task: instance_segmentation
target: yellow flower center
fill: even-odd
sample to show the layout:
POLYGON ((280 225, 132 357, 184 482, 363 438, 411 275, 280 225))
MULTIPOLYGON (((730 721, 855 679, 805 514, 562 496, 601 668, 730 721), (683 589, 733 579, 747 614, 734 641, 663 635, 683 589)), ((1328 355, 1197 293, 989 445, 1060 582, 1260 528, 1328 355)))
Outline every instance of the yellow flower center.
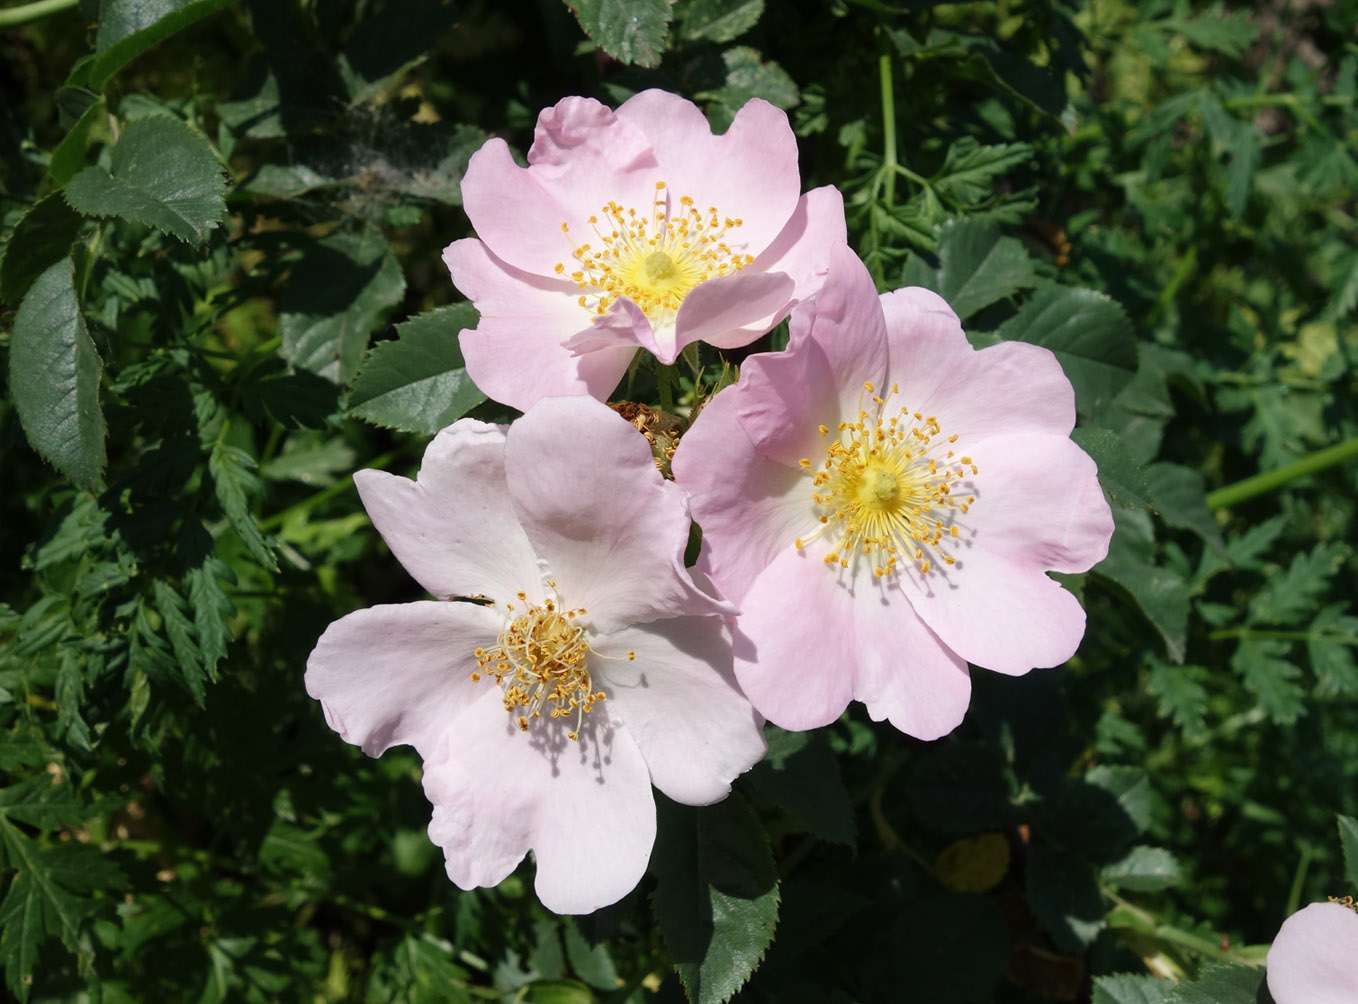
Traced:
POLYGON ((569 271, 565 262, 555 264, 555 273, 568 276, 582 292, 577 302, 596 316, 604 314, 617 298, 631 299, 657 327, 675 314, 686 295, 697 285, 709 279, 738 272, 754 261, 754 256, 735 251, 726 242, 727 235, 744 224, 740 218, 723 217, 714 206, 701 212, 690 196, 680 196, 678 211, 672 211, 665 181, 655 183, 656 193, 649 215, 608 201, 599 214, 588 219, 598 241, 575 245, 567 222, 560 225, 572 243, 572 254, 577 263, 569 271))
MULTIPOLYGON (((570 740, 577 740, 584 715, 590 713, 596 703, 607 699, 603 690, 595 690, 588 666, 588 657, 593 652, 577 619, 587 613, 584 608, 564 610, 556 598, 549 597, 540 604, 529 605, 505 624, 493 649, 477 648, 474 652, 478 669, 471 674, 472 682, 480 681, 482 674, 491 676, 502 689, 504 707, 521 731, 528 731, 532 720, 546 716, 550 719, 575 717, 574 726, 567 735, 570 740)), ((526 593, 518 592, 518 599, 526 604, 526 593)), ((512 603, 506 605, 512 615, 516 608, 512 603)), ((634 652, 628 652, 627 659, 634 659, 634 652)))
POLYGON ((937 418, 901 407, 890 413, 886 402, 899 391, 894 385, 886 398, 876 395, 872 383, 863 384, 875 407, 875 415, 864 409, 862 396, 855 420, 841 421, 835 431, 819 426, 826 457, 819 467, 804 457, 799 464, 814 476, 812 497, 821 526, 808 537, 795 539, 797 549, 823 534, 832 535, 834 545, 824 561, 847 569, 861 558, 870 562, 878 578, 896 573, 898 562, 914 563, 927 575, 938 561, 951 566, 957 561, 946 545, 959 536, 956 514, 967 512, 975 496, 954 494, 954 486, 979 470, 970 456, 958 456, 952 447, 959 436, 944 437, 937 418))

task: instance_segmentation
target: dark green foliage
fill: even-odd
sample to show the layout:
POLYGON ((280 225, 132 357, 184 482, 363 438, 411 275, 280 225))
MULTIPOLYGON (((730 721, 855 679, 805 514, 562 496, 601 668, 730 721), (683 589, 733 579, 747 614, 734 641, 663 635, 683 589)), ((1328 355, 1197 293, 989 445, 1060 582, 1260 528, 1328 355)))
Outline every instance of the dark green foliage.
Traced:
MULTIPOLYGON (((1357 435, 1358 255, 1353 233, 1358 82, 1352 5, 907 3, 890 0, 513 0, 90 0, 44 17, 0 21, 0 352, 7 370, 0 417, 6 507, 0 524, 0 950, 8 997, 26 1001, 675 1002, 998 1002, 1257 1004, 1268 997, 1258 965, 1288 906, 1353 892, 1358 882, 1358 586, 1351 546, 1358 486, 1353 459, 1319 469, 1287 466, 1357 435), (533 897, 531 860, 496 889, 460 892, 445 879, 411 751, 371 760, 339 741, 301 685, 307 656, 324 626, 353 608, 420 597, 373 531, 350 481, 363 466, 413 474, 427 438, 460 416, 510 421, 467 380, 456 334, 478 321, 439 259, 443 246, 472 234, 458 187, 470 157, 491 134, 525 155, 537 110, 573 93, 615 104, 652 85, 695 99, 719 131, 755 96, 787 110, 799 140, 803 189, 834 183, 845 195, 849 237, 883 291, 915 283, 947 297, 977 347, 1013 338, 1051 349, 1074 386, 1078 442, 1095 458, 1118 525, 1106 561, 1061 581, 1087 608, 1087 636, 1071 663, 1011 679, 974 668, 972 709, 953 735, 921 744, 853 709, 828 729, 796 735, 769 728, 770 754, 715 807, 662 805, 651 873, 630 897, 587 918, 550 916, 533 897), (1221 488, 1281 468, 1268 492, 1220 494, 1221 488)), ((701 347, 704 386, 724 361, 701 347)), ((639 368, 631 396, 648 401, 649 371, 639 368)))

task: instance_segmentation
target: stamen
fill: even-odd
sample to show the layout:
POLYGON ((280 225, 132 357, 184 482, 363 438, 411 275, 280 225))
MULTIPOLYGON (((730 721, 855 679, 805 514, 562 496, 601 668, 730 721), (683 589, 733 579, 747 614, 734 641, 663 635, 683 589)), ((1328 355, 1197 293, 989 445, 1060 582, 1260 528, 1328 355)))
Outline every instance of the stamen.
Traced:
MULTIPOLYGON (((596 316, 603 315, 618 298, 627 298, 636 304, 657 327, 671 319, 688 293, 702 281, 743 271, 755 258, 728 245, 728 235, 743 225, 743 219, 722 217, 714 206, 700 212, 690 195, 679 196, 677 208, 673 208, 665 181, 657 181, 649 217, 610 201, 588 220, 600 245, 571 242, 571 254, 579 266, 568 271, 565 261, 554 265, 555 274, 568 276, 584 294, 577 299, 581 306, 596 316)), ((569 224, 562 223, 562 231, 571 237, 569 224)))
POLYGON ((939 565, 955 566, 957 557, 947 552, 947 545, 959 538, 958 515, 967 513, 976 496, 955 497, 953 484, 980 471, 970 455, 957 457, 947 446, 957 441, 956 433, 944 438, 938 418, 901 407, 888 414, 888 401, 899 392, 895 384, 885 397, 877 394, 873 383, 865 381, 854 421, 840 421, 833 433, 825 424, 818 427, 827 453, 819 470, 806 458, 798 465, 812 473, 812 498, 820 525, 812 534, 795 538, 794 547, 799 550, 825 533, 836 542, 824 562, 846 570, 863 558, 871 563, 873 574, 880 578, 896 574, 900 563, 915 564, 922 575, 927 575, 939 565), (875 413, 863 409, 867 400, 875 413))

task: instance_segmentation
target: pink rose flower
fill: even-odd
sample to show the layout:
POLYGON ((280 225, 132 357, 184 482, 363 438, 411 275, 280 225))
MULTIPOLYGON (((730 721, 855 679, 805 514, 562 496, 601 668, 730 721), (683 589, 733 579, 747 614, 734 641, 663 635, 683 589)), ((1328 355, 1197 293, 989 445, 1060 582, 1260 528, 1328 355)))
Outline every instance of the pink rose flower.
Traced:
POLYGON ((879 297, 863 264, 842 246, 818 297, 793 312, 789 350, 747 359, 738 383, 715 396, 682 439, 672 464, 704 535, 699 567, 740 610, 734 636, 736 676, 758 711, 783 728, 806 729, 832 722, 854 698, 903 731, 926 740, 946 734, 961 721, 971 696, 967 662, 1014 676, 1066 661, 1081 641, 1086 618, 1079 602, 1045 573, 1085 571, 1104 557, 1114 525, 1091 459, 1068 438, 1075 419, 1073 391, 1054 356, 1043 348, 1014 341, 974 351, 945 301, 921 288, 902 289, 879 297))
POLYGON ((412 744, 424 760, 423 786, 434 807, 429 836, 444 849, 448 877, 462 889, 496 884, 510 874, 530 848, 537 858, 536 890, 545 907, 563 913, 588 913, 625 895, 645 872, 656 830, 652 784, 680 803, 707 804, 727 795, 731 780, 763 756, 762 723, 733 681, 725 605, 697 587, 682 563, 691 521, 683 492, 659 476, 646 440, 607 407, 587 398, 545 400, 508 428, 463 419, 439 433, 426 451, 417 481, 366 469, 354 475, 364 506, 398 560, 435 599, 359 610, 329 625, 308 660, 305 683, 339 736, 374 756, 397 744, 412 744))
POLYGON ((469 375, 492 399, 524 410, 541 397, 586 394, 605 400, 641 346, 669 366, 685 346, 701 340, 723 348, 747 344, 781 321, 796 302, 815 293, 824 274, 830 247, 846 238, 843 205, 838 190, 827 186, 801 196, 797 146, 784 113, 761 99, 751 100, 740 110, 726 134, 715 136, 697 105, 664 91, 648 89, 612 110, 592 99, 570 96, 540 114, 526 169, 516 165, 504 140, 491 138, 472 158, 462 184, 463 204, 479 238, 454 241, 443 254, 454 282, 482 314, 477 329, 461 333, 461 346, 469 375))
POLYGON ((1354 966, 1358 953, 1358 913, 1339 903, 1312 903, 1286 919, 1268 952, 1266 977, 1269 990, 1276 1004, 1354 1004, 1358 999, 1358 969, 1354 966))

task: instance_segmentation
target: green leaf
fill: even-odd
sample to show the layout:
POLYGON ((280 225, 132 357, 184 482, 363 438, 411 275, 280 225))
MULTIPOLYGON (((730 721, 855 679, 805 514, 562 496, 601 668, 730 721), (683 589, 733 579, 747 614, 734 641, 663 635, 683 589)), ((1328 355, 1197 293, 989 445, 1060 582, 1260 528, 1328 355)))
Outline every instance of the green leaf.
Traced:
POLYGON ((343 385, 352 381, 369 339, 384 312, 399 303, 406 287, 400 266, 379 234, 338 234, 308 246, 285 287, 281 301, 282 354, 290 363, 343 385))
POLYGON ((1154 501, 1154 508, 1167 525, 1193 532, 1220 554, 1228 554, 1215 518, 1206 501, 1204 480, 1199 473, 1190 468, 1166 462, 1151 464, 1145 471, 1154 501))
POLYGON ((943 165, 930 183, 937 193, 958 203, 966 205, 977 202, 991 195, 996 177, 1031 158, 1034 149, 1027 143, 1002 144, 991 146, 981 146, 974 137, 965 136, 950 145, 943 165))
POLYGON ((1109 885, 1133 891, 1157 891, 1177 884, 1183 880, 1182 871, 1177 860, 1167 851, 1161 848, 1145 846, 1136 846, 1131 849, 1126 856, 1103 867, 1100 873, 1101 880, 1109 885))
POLYGON ((1226 179, 1225 202, 1232 215, 1238 219, 1243 216, 1249 196, 1253 188, 1255 173, 1261 160, 1260 142, 1262 137, 1251 123, 1241 123, 1230 149, 1230 159, 1225 170, 1226 179))
POLYGON ((259 478, 254 474, 255 461, 247 452, 235 447, 220 444, 215 446, 209 458, 209 472, 213 480, 216 496, 228 520, 242 540, 250 554, 264 567, 271 570, 277 570, 277 563, 252 514, 249 499, 259 488, 259 478))
POLYGON ((440 308, 397 325, 398 339, 375 345, 360 368, 349 396, 349 413, 377 425, 431 436, 486 399, 466 375, 457 337, 462 330, 476 327, 478 313, 467 303, 440 308))
POLYGON ((680 36, 689 42, 703 40, 719 43, 731 41, 755 25, 764 11, 764 0, 694 0, 684 9, 679 30, 680 36))
POLYGON ((1155 563, 1153 555, 1154 536, 1149 514, 1139 510, 1114 510, 1115 533, 1110 543, 1108 556, 1093 569, 1093 573, 1114 583, 1125 591, 1149 621, 1160 633, 1171 662, 1181 662, 1185 653, 1190 596, 1187 582, 1176 571, 1155 563))
POLYGON ((88 332, 74 289, 74 262, 69 257, 48 267, 30 286, 15 317, 9 348, 10 389, 24 429, 35 450, 79 487, 92 492, 99 486, 105 461, 105 423, 99 403, 99 384, 103 365, 88 332))
POLYGON ((1020 242, 1014 238, 1001 236, 998 226, 988 221, 973 219, 963 219, 946 222, 938 231, 939 265, 933 287, 949 304, 961 319, 965 320, 977 311, 1024 288, 1032 287, 1037 280, 1032 261, 1020 242))
POLYGON ((202 18, 231 4, 235 0, 99 0, 99 25, 96 41, 97 54, 92 61, 79 68, 78 82, 98 90, 122 67, 157 43, 202 18))
POLYGON ((86 215, 102 217, 116 216, 149 226, 193 244, 201 244, 225 216, 225 180, 221 167, 207 143, 180 121, 161 114, 131 121, 120 136, 110 156, 110 172, 98 167, 87 167, 69 181, 64 194, 70 206, 86 215))
POLYGON ((1214 963, 1206 965, 1195 983, 1179 983, 1172 987, 1164 1000, 1164 1004, 1259 1004, 1265 974, 1263 968, 1252 968, 1244 966, 1214 963))
POLYGON ((216 680, 216 664, 227 654, 227 647, 232 638, 229 620, 235 613, 235 607, 222 586, 222 582, 235 583, 235 576, 229 565, 214 556, 209 555, 199 564, 189 569, 184 576, 189 592, 189 598, 194 610, 194 625, 201 649, 203 666, 210 679, 216 680))
POLYGON ((54 192, 35 203, 18 221, 4 247, 3 255, 0 259, 0 301, 18 303, 38 276, 71 254, 71 247, 84 223, 83 219, 66 204, 59 193, 54 192))
POLYGON ((1319 691, 1326 695, 1349 695, 1358 693, 1358 665, 1355 661, 1354 649, 1358 647, 1358 617, 1348 614, 1348 603, 1340 602, 1325 607, 1314 619, 1308 629, 1307 646, 1312 669, 1319 682, 1319 691))
POLYGON ((1149 509, 1155 505, 1145 472, 1140 468, 1119 436, 1110 429, 1092 427, 1079 427, 1072 432, 1071 438, 1094 459, 1098 469, 1099 482, 1112 501, 1123 508, 1149 509))
POLYGON ((584 32, 605 52, 624 63, 631 63, 650 68, 658 66, 663 52, 668 46, 668 28, 672 17, 671 0, 566 0, 567 5, 576 16, 584 32))
POLYGON ((761 98, 780 108, 789 109, 799 102, 799 91, 794 81, 775 61, 764 62, 758 50, 745 46, 736 46, 725 51, 722 56, 727 71, 724 85, 717 90, 700 92, 695 96, 700 100, 708 100, 716 102, 708 111, 714 130, 721 131, 727 129, 736 114, 750 99, 761 98))
POLYGON ((1162 1004, 1166 994, 1174 985, 1172 980, 1144 975, 1116 974, 1095 977, 1092 1004, 1162 1004))
POLYGON ((997 334, 1001 339, 1020 340, 1046 347, 1055 353, 1075 390, 1077 409, 1082 415, 1092 415, 1109 402, 1133 379, 1139 363, 1131 325, 1121 306, 1106 295, 1090 290, 1048 284, 1038 289, 1017 314, 998 329, 997 334))
POLYGON ((588 985, 600 990, 613 991, 619 987, 619 978, 606 943, 590 944, 584 937, 573 919, 566 917, 563 928, 565 951, 573 972, 588 985))
POLYGON ((1339 813, 1337 820, 1346 869, 1346 875, 1349 886, 1358 887, 1358 820, 1339 813))
POLYGON ((1291 643, 1283 640, 1264 638, 1243 638, 1230 659, 1231 668, 1241 676, 1246 687, 1255 694, 1260 708, 1276 723, 1289 724, 1295 721, 1303 711, 1303 689, 1295 682, 1301 675, 1301 670, 1286 658, 1291 651, 1291 643))
POLYGON ((185 683, 189 692, 198 706, 203 708, 205 699, 204 678, 206 674, 202 661, 196 633, 188 616, 188 608, 183 598, 165 580, 156 580, 153 588, 157 609, 160 614, 185 683))
POLYGON ((735 794, 712 806, 693 808, 658 798, 659 828, 650 866, 658 881, 653 901, 658 922, 676 969, 693 1004, 723 1004, 743 986, 758 965, 773 938, 778 916, 779 891, 772 857, 759 821, 741 798, 735 794))
POLYGON ((1206 690, 1194 677, 1207 675, 1207 670, 1200 666, 1187 665, 1175 666, 1152 657, 1146 683, 1148 692, 1159 700, 1158 714, 1170 718, 1187 738, 1200 738, 1206 735, 1203 714, 1206 708, 1208 695, 1206 690))
POLYGON ((1249 618, 1252 623, 1293 625, 1313 610, 1317 599, 1328 587, 1328 580, 1343 564, 1351 552, 1345 544, 1337 542, 1319 544, 1309 552, 1296 554, 1285 573, 1271 575, 1250 603, 1249 618))
POLYGON ((841 777, 837 759, 821 733, 787 732, 770 725, 765 728, 770 750, 765 758, 753 768, 748 776, 750 782, 757 790, 780 806, 807 830, 823 840, 850 845, 854 843, 855 831, 852 807, 841 777))
POLYGON ((1092 942, 1102 928, 1104 916, 1102 899, 1092 866, 1076 855, 1061 852, 1045 845, 1032 847, 1026 870, 1027 901, 1034 915, 1051 936, 1058 948, 1064 952, 1078 954, 1092 942))

